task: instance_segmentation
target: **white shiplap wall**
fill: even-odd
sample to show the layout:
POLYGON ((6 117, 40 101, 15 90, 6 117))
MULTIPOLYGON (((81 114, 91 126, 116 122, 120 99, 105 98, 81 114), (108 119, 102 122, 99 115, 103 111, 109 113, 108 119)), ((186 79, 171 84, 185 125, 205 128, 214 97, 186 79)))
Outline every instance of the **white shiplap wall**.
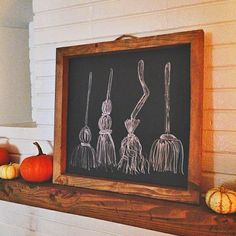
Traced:
MULTIPOLYGON (((197 29, 204 29, 206 34, 205 45, 204 109, 203 153, 202 168, 202 188, 204 192, 210 187, 224 183, 236 190, 236 74, 236 0, 66 0, 33 0, 34 18, 31 30, 31 54, 32 92, 33 117, 37 124, 37 128, 0 128, 1 134, 9 139, 8 147, 15 159, 22 158, 35 152, 31 144, 32 140, 39 140, 46 152, 53 152, 53 136, 55 81, 55 56, 57 47, 112 40, 123 34, 132 34, 138 36, 145 36, 197 29)), ((38 235, 51 235, 54 227, 57 233, 79 232, 83 235, 105 235, 103 228, 108 229, 108 235, 149 235, 159 235, 152 232, 126 226, 86 218, 23 206, 17 206, 13 204, 0 202, 0 211, 10 207, 9 217, 15 215, 12 219, 25 215, 23 228, 38 235), (42 222, 46 223, 52 231, 40 231, 42 222), (30 216, 35 214, 34 229, 30 224, 30 216), (85 228, 93 231, 84 233, 85 228)), ((17 228, 22 228, 21 224, 10 226, 6 218, 0 217, 0 226, 4 228, 6 232, 22 232, 17 228)), ((6 144, 6 139, 1 139, 2 144, 6 144)), ((23 235, 30 235, 25 231, 23 235)))
POLYGON ((161 233, 134 227, 131 227, 124 225, 86 217, 72 215, 72 214, 63 213, 39 208, 31 207, 14 203, 5 203, 0 201, 0 236, 53 236, 89 236, 141 236, 145 235, 150 236, 166 236, 170 234, 161 233), (9 222, 12 222, 11 226, 9 222))

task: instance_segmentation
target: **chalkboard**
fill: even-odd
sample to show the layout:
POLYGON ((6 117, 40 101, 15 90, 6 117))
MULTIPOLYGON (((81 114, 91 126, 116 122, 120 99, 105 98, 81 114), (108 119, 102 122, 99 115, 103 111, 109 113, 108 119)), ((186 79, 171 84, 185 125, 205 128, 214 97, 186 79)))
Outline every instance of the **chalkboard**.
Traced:
POLYGON ((198 202, 195 192, 198 192, 200 167, 199 163, 201 150, 193 146, 201 144, 201 134, 196 132, 201 132, 201 109, 202 53, 203 55, 202 31, 194 31, 169 35, 140 38, 122 38, 113 42, 106 42, 62 48, 57 49, 57 78, 55 134, 54 182, 101 190, 105 190, 172 200, 198 202), (188 200, 180 200, 175 196, 163 196, 164 191, 171 189, 176 193, 189 193, 188 200), (146 98, 136 118, 131 119, 131 114, 142 95, 146 98), (140 120, 136 129, 132 132, 124 125, 127 119, 133 120, 140 120), (140 67, 143 67, 143 84, 140 78, 140 67), (174 136, 166 135, 168 123, 170 127, 170 133, 174 136), (109 99, 110 104, 105 107, 102 112, 102 103, 108 104, 109 99), (103 129, 97 124, 103 119, 103 129), (167 109, 170 116, 167 124, 167 109), (109 80, 111 85, 108 99, 109 80), (130 145, 135 147, 130 152, 130 145), (125 187, 116 189, 117 185, 125 187), (99 155, 107 152, 110 155, 99 155), (105 114, 104 109, 110 110, 105 114), (155 192, 150 194, 150 189, 155 192), (199 165, 193 167, 193 163, 199 165), (193 183, 198 185, 193 187, 193 183))
POLYGON ((114 179, 118 179, 157 184, 185 187, 187 186, 187 172, 189 141, 190 95, 190 44, 184 44, 177 47, 156 48, 136 50, 131 52, 118 52, 102 55, 95 55, 71 58, 69 62, 69 87, 68 106, 67 135, 67 168, 68 173, 74 173, 114 179), (102 102, 105 100, 110 68, 113 68, 113 80, 111 93, 112 109, 112 135, 116 150, 117 161, 119 162, 120 158, 119 152, 122 139, 128 134, 123 121, 129 118, 131 113, 142 94, 142 88, 139 82, 137 70, 137 66, 140 59, 144 60, 144 73, 145 81, 150 90, 150 95, 138 116, 141 122, 135 132, 142 145, 144 155, 148 159, 152 143, 164 133, 164 110, 165 106, 164 97, 164 70, 166 62, 171 62, 171 80, 170 84, 171 108, 171 132, 175 134, 183 143, 185 153, 184 170, 184 174, 174 174, 170 172, 153 172, 144 174, 128 175, 116 170, 110 171, 106 171, 97 169, 91 170, 75 169, 69 165, 73 149, 79 144, 79 131, 84 127, 84 119, 86 107, 86 103, 89 71, 93 72, 92 88, 91 90, 89 110, 89 124, 92 134, 91 145, 96 149, 97 141, 99 134, 98 121, 101 116, 101 110, 102 102))

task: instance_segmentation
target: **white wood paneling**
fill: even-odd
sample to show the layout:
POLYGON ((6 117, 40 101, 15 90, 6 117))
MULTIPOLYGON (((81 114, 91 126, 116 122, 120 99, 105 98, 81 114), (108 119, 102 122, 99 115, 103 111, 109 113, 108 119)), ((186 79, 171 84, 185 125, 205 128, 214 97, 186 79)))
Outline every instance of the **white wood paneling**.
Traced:
POLYGON ((236 49, 235 44, 231 44, 229 45, 218 47, 213 48, 212 53, 212 65, 216 67, 229 66, 235 66, 236 64, 236 56, 235 58, 236 53, 236 49))
MULTIPOLYGON (((51 236, 53 235, 41 233, 26 229, 19 227, 14 226, 16 225, 11 225, 8 221, 8 224, 2 223, 0 221, 1 234, 5 236, 51 236)), ((14 215, 11 216, 14 217, 14 215)))
POLYGON ((137 15, 130 17, 129 16, 121 18, 112 18, 114 19, 96 21, 92 22, 92 37, 101 37, 110 36, 112 35, 119 36, 123 34, 134 34, 134 35, 141 32, 149 32, 155 30, 162 30, 167 29, 167 24, 166 15, 161 12, 157 12, 157 13, 150 14, 146 14, 141 17, 137 15), (103 30, 106 29, 106 31, 103 30))
POLYGON ((217 2, 217 0, 190 0, 192 1, 186 0, 169 0, 167 1, 168 7, 169 8, 179 8, 184 6, 195 5, 201 4, 212 3, 217 2))
POLYGON ((36 101, 38 110, 39 109, 54 109, 55 104, 54 103, 55 95, 53 94, 37 94, 37 99, 36 101))
POLYGON ((229 131, 236 130, 236 111, 232 110, 234 111, 228 110, 229 111, 215 110, 208 110, 204 112, 204 117, 203 128, 206 130, 210 130, 229 131))
MULTIPOLYGON (((130 0, 128 5, 126 0, 114 0, 110 1, 98 1, 93 4, 87 4, 73 3, 73 7, 59 8, 55 11, 45 11, 40 14, 36 14, 34 18, 35 28, 51 27, 55 26, 66 25, 77 23, 86 22, 91 20, 95 21, 103 19, 115 18, 135 15, 147 13, 152 13, 156 14, 160 11, 164 14, 169 13, 169 19, 172 20, 172 15, 174 18, 176 14, 171 11, 183 11, 182 17, 178 17, 180 19, 188 17, 188 20, 183 19, 180 24, 177 19, 176 24, 182 26, 189 21, 189 15, 193 21, 186 24, 191 25, 199 24, 199 22, 195 23, 195 21, 202 20, 203 23, 210 22, 223 22, 214 12, 220 8, 229 11, 229 14, 221 16, 224 20, 234 18, 233 9, 230 9, 230 3, 227 7, 223 1, 195 1, 195 3, 191 1, 185 1, 171 2, 165 1, 149 0, 148 5, 145 0, 130 0)), ((173 27, 173 23, 171 23, 171 27, 173 27)))
POLYGON ((216 1, 218 2, 213 2, 209 4, 199 5, 192 6, 175 9, 168 11, 167 16, 168 24, 168 28, 175 28, 180 26, 197 25, 201 27, 201 25, 211 24, 226 22, 236 20, 235 7, 235 1, 227 1, 227 5, 225 1, 216 1), (221 14, 216 14, 216 13, 220 13, 221 14))
POLYGON ((56 45, 43 45, 41 46, 35 47, 34 50, 34 56, 35 60, 39 61, 46 60, 51 60, 55 61, 56 57, 56 45))
POLYGON ((37 120, 38 124, 43 125, 53 125, 54 123, 54 110, 50 109, 52 110, 48 110, 38 109, 37 112, 37 120))
POLYGON ((236 141, 235 143, 236 137, 236 132, 234 131, 203 131, 203 151, 205 151, 212 152, 212 151, 220 153, 229 153, 236 154, 236 141))
POLYGON ((37 79, 35 81, 35 89, 36 93, 42 93, 40 94, 44 93, 48 94, 49 93, 54 94, 55 92, 55 78, 54 76, 50 76, 48 77, 37 77, 37 79))
MULTIPOLYGON (((0 201, 0 221, 4 224, 8 224, 8 227, 11 228, 9 222, 11 222, 13 217, 15 218, 14 224, 16 228, 20 229, 24 232, 30 231, 35 233, 39 233, 40 236, 47 235, 62 235, 60 236, 69 235, 97 236, 128 236, 132 235, 139 236, 145 235, 152 236, 166 236, 170 234, 161 233, 130 226, 128 227, 124 225, 91 218, 64 213, 33 207, 12 203, 8 202, 4 202, 0 201)), ((1 230, 2 233, 2 227, 1 230)))
POLYGON ((77 23, 66 26, 62 26, 53 28, 46 29, 42 29, 35 31, 35 43, 36 45, 43 44, 47 43, 48 44, 56 43, 64 41, 78 40, 90 38, 92 37, 91 28, 92 28, 90 22, 85 22, 87 23, 77 23))
POLYGON ((102 1, 110 1, 108 0, 65 0, 49 0, 51 1, 43 0, 34 0, 33 3, 33 10, 34 12, 39 14, 43 12, 52 11, 54 11, 60 9, 64 9, 74 7, 79 5, 83 5, 90 4, 102 1))
POLYGON ((11 127, 5 127, 1 126, 0 129, 1 135, 0 139, 0 143, 7 143, 7 139, 8 140, 13 138, 16 139, 41 140, 52 140, 53 138, 53 127, 48 126, 42 127, 29 128, 11 127))
MULTIPOLYGON (((228 88, 228 89, 232 88, 236 88, 236 66, 232 66, 234 67, 226 67, 210 68, 206 68, 205 73, 204 87, 208 89, 215 88, 221 89, 224 88, 228 88)), ((224 56, 227 58, 227 55, 224 56)))
POLYGON ((236 152, 235 154, 223 153, 205 152, 203 153, 202 162, 202 170, 206 172, 210 172, 217 173, 225 174, 236 175, 235 161, 236 157, 236 152))
POLYGON ((204 192, 208 191, 208 189, 212 188, 212 187, 224 185, 224 186, 229 188, 235 191, 236 191, 235 183, 236 181, 236 175, 230 175, 218 173, 204 172, 202 175, 202 191, 204 192))
POLYGON ((224 110, 226 109, 231 110, 235 110, 236 108, 236 91, 233 87, 232 89, 226 89, 210 90, 206 90, 204 96, 204 109, 220 109, 224 110))
POLYGON ((91 17, 91 7, 87 5, 85 6, 78 5, 78 7, 68 8, 62 8, 61 10, 55 11, 51 11, 40 14, 36 14, 34 18, 34 23, 35 29, 42 28, 65 25, 74 24, 74 22, 81 23, 90 21, 91 17))
POLYGON ((236 60, 234 56, 236 52, 235 45, 236 44, 231 44, 222 46, 205 47, 205 67, 224 67, 235 66, 236 64, 236 60))
MULTIPOLYGON (((212 25, 208 25, 200 27, 205 30, 206 36, 206 43, 205 41, 206 46, 218 45, 223 45, 225 44, 233 47, 236 42, 236 21, 234 22, 219 23, 212 25), (221 33, 224 32, 224 34, 221 33)), ((68 42, 58 42, 54 44, 49 44, 45 43, 34 47, 34 58, 36 61, 49 60, 55 60, 56 56, 56 48, 65 46, 82 44, 106 40, 109 40, 105 34, 99 38, 96 34, 96 40, 92 38, 93 39, 82 40, 78 38, 77 40, 71 40, 68 42)), ((151 31, 151 33, 139 33, 138 36, 143 36, 153 34, 161 34, 175 32, 172 30, 165 29, 162 31, 151 31)), ((207 48, 207 52, 210 62, 212 55, 212 47, 207 48)), ((191 30, 197 27, 187 28, 183 27, 183 28, 178 30, 191 30)), ((214 73, 216 69, 223 71, 222 68, 214 68, 213 73, 214 73)), ((112 36, 110 40, 114 40, 116 36, 112 36)), ((235 68, 231 68, 232 71, 235 71, 235 68)), ((210 73, 213 68, 209 68, 210 73)), ((117 32, 114 34, 117 36, 117 32)), ((220 73, 219 71, 215 73, 220 73)), ((211 77, 214 79, 214 76, 211 77)))
POLYGON ((236 21, 234 20, 235 21, 224 22, 220 22, 212 24, 213 25, 199 26, 199 27, 204 29, 205 30, 207 35, 206 35, 209 40, 209 42, 211 45, 224 44, 235 44, 236 42, 236 37, 235 39, 236 31, 236 21))
POLYGON ((167 1, 155 0, 149 0, 149 1, 148 5, 145 0, 129 0, 128 4, 127 5, 127 0, 115 0, 117 1, 102 2, 98 4, 96 4, 96 6, 92 8, 92 20, 95 21, 104 19, 115 18, 134 15, 148 13, 153 12, 157 13, 158 11, 167 9, 167 1))
POLYGON ((36 77, 43 76, 41 77, 46 76, 55 76, 55 61, 53 60, 49 60, 51 61, 45 61, 37 62, 37 64, 35 66, 35 75, 36 77))

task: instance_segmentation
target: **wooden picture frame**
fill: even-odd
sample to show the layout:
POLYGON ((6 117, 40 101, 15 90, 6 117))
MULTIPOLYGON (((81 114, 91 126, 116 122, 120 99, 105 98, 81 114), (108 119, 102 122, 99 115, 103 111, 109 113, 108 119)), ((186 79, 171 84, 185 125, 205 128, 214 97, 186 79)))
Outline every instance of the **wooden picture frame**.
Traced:
POLYGON ((55 124, 54 147, 53 176, 53 183, 92 189, 99 191, 107 191, 151 198, 198 204, 200 199, 201 156, 202 152, 201 135, 202 137, 202 106, 203 84, 203 61, 204 39, 204 32, 201 30, 190 31, 156 36, 138 38, 124 35, 113 41, 66 47, 62 48, 57 48, 56 63, 56 87, 55 110, 55 124), (189 45, 190 55, 189 61, 190 93, 189 147, 187 171, 187 186, 184 188, 177 187, 136 182, 82 175, 77 175, 67 172, 67 141, 68 135, 67 131, 68 113, 69 81, 70 66, 69 63, 71 59, 79 57, 86 57, 100 55, 106 55, 123 52, 127 53, 139 50, 168 48, 172 49, 182 45, 189 45))

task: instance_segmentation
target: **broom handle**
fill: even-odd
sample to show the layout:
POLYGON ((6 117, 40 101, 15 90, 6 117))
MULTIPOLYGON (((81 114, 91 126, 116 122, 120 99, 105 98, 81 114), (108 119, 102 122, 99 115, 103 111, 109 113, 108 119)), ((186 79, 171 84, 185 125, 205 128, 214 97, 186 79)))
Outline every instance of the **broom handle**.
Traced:
POLYGON ((149 96, 150 92, 145 82, 144 77, 144 62, 145 61, 141 60, 138 63, 138 77, 143 90, 143 95, 138 102, 135 107, 131 114, 131 119, 135 119, 142 108, 146 101, 149 96))
POLYGON ((110 72, 109 77, 107 91, 106 100, 109 100, 110 98, 111 89, 112 85, 113 75, 113 70, 114 69, 110 68, 110 72))
POLYGON ((92 84, 92 72, 90 72, 89 75, 88 88, 87 95, 86 110, 85 116, 85 120, 84 122, 87 127, 88 123, 88 115, 89 103, 91 90, 92 84))
POLYGON ((165 66, 164 78, 165 80, 165 91, 164 95, 165 101, 165 132, 166 134, 170 134, 170 80, 171 64, 169 61, 165 66))

